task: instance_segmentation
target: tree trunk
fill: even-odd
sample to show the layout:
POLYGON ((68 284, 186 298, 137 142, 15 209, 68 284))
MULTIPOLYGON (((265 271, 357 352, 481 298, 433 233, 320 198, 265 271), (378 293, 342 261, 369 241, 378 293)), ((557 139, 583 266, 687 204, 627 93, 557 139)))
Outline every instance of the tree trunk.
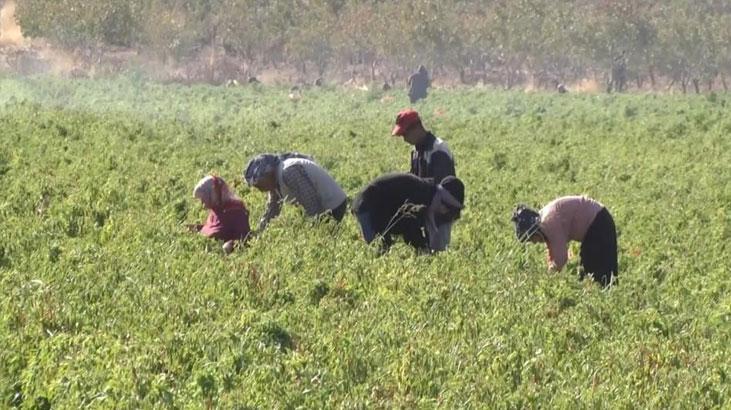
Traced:
POLYGON ((696 78, 695 77, 692 81, 696 94, 700 94, 700 81, 696 78))
POLYGON ((655 77, 654 70, 653 66, 650 66, 649 69, 649 75, 651 83, 652 88, 654 89, 656 85, 656 81, 655 77))
POLYGON ((217 50, 217 26, 214 26, 210 34, 209 41, 208 40, 210 51, 208 72, 207 75, 209 84, 214 84, 216 79, 217 50))
POLYGON ((728 86, 724 75, 721 75, 721 79, 722 85, 723 87, 725 92, 729 91, 728 90, 728 86))
POLYGON ((216 60, 215 51, 214 47, 211 47, 209 51, 208 71, 206 75, 207 79, 208 84, 213 84, 215 79, 215 70, 216 60))
POLYGON ((513 71, 511 67, 508 67, 507 72, 505 86, 506 89, 509 90, 512 88, 513 84, 513 71))

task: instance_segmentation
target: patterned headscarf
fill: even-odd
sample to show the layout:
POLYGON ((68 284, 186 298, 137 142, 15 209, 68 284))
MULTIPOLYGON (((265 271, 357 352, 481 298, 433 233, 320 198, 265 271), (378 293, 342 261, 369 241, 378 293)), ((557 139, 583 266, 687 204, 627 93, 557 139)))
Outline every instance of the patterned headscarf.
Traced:
POLYGON ((271 153, 260 154, 251 159, 244 172, 244 178, 249 186, 252 186, 256 184, 265 176, 277 168, 282 161, 291 158, 302 158, 311 160, 313 159, 309 156, 295 152, 279 154, 269 154, 271 153))

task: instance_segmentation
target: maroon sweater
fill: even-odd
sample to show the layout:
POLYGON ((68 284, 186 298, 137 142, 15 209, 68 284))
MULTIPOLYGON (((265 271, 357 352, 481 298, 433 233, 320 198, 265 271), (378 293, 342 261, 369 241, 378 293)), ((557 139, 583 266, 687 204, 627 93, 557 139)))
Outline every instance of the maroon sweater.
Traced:
POLYGON ((207 220, 200 230, 201 234, 224 241, 245 239, 248 235, 250 231, 249 218, 249 213, 242 201, 232 201, 222 207, 210 209, 207 220))

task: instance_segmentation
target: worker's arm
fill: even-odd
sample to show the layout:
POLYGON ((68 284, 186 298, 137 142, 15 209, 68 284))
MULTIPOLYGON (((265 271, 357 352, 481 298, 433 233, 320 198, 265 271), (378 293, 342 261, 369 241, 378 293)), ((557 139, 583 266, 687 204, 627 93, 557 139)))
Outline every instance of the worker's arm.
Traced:
POLYGON ((547 242, 548 258, 548 264, 549 270, 554 271, 560 271, 564 267, 567 262, 568 258, 568 245, 566 241, 558 240, 552 240, 547 242))
POLYGON ((264 214, 260 220, 258 228, 257 233, 261 233, 266 227, 271 220, 275 218, 280 214, 281 210, 281 205, 282 199, 277 190, 269 192, 268 200, 266 206, 266 210, 264 214))

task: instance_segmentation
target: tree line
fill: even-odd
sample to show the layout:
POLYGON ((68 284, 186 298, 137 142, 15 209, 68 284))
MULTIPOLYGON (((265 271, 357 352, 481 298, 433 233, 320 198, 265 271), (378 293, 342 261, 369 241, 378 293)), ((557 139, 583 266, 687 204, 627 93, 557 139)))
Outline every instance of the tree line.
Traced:
POLYGON ((724 0, 406 0, 397 2, 381 0, 24 0, 17 5, 16 17, 26 37, 42 37, 63 48, 96 50, 114 46, 144 50, 167 62, 182 62, 196 57, 205 49, 214 49, 248 67, 252 74, 263 67, 295 66, 302 74, 319 75, 356 66, 367 68, 365 75, 375 82, 425 63, 437 75, 451 75, 466 83, 480 80, 508 88, 527 82, 544 87, 585 78, 599 79, 610 89, 621 91, 629 87, 678 87, 684 91, 728 88, 727 77, 731 72, 731 2, 724 0))

